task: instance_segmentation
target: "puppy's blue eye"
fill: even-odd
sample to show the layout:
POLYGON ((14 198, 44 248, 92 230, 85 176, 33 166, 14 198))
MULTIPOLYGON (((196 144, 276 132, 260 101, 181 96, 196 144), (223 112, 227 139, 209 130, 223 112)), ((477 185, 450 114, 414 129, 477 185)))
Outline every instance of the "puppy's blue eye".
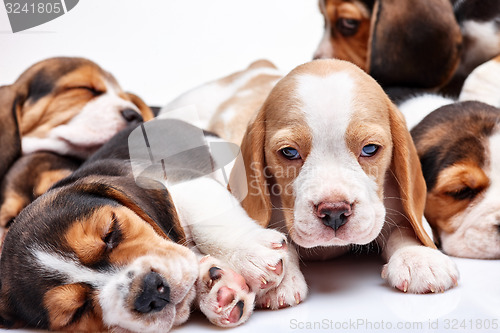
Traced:
POLYGON ((299 153, 296 149, 289 147, 287 147, 280 150, 281 154, 287 159, 292 160, 300 159, 301 157, 299 153))
POLYGON ((374 144, 368 144, 362 148, 361 157, 370 157, 374 156, 377 152, 379 148, 379 146, 374 144))

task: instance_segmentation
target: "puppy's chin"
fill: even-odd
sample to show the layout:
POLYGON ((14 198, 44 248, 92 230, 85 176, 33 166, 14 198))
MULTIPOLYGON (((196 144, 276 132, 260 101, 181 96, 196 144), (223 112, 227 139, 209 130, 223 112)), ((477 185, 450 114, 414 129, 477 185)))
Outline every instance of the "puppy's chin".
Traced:
POLYGON ((376 239, 380 234, 384 224, 385 218, 385 208, 383 204, 379 202, 363 207, 359 205, 355 212, 350 216, 347 222, 336 230, 324 224, 322 220, 310 213, 303 214, 299 211, 295 212, 294 222, 288 223, 290 236, 295 243, 305 248, 355 245, 364 245, 369 243, 376 239))

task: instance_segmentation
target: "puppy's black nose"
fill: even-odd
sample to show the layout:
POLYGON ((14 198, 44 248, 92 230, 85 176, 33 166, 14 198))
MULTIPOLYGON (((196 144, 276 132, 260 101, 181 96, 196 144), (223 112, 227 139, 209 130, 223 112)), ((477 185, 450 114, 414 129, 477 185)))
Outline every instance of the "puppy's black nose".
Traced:
POLYGON ((122 116, 127 122, 132 123, 136 123, 141 122, 143 121, 143 117, 136 111, 128 108, 121 111, 121 114, 122 116))
POLYGON ((345 202, 321 202, 316 208, 316 214, 322 221, 325 225, 332 228, 336 231, 343 225, 348 222, 348 217, 352 214, 351 205, 345 202))
POLYGON ((155 272, 150 272, 144 277, 143 282, 142 290, 137 297, 134 303, 135 310, 141 313, 145 313, 156 312, 162 310, 170 301, 170 289, 167 283, 161 276, 161 275, 155 272))

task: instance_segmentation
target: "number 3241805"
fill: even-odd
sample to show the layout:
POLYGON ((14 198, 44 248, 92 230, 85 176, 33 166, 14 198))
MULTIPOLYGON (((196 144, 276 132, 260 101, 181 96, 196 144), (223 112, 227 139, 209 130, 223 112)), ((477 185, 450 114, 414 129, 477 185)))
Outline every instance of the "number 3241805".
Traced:
POLYGON ((44 14, 42 13, 50 14, 55 13, 53 14, 58 14, 62 12, 62 7, 60 2, 56 2, 52 3, 50 2, 46 2, 42 3, 42 2, 36 4, 34 3, 29 4, 27 3, 22 4, 17 2, 6 2, 5 5, 8 14, 17 14, 30 13, 37 14, 35 13, 44 14))

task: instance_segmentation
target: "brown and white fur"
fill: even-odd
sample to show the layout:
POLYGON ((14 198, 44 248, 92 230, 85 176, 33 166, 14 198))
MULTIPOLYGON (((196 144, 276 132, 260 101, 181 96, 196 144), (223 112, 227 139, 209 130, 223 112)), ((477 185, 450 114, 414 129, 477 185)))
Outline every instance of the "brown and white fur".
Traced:
POLYGON ((418 88, 439 88, 450 83, 444 90, 448 93, 457 94, 464 80, 474 68, 500 53, 500 31, 498 27, 500 15, 500 4, 495 0, 425 0, 417 1, 355 0, 319 0, 320 10, 325 20, 324 34, 313 58, 337 58, 353 62, 376 78, 384 87, 399 86, 418 88))
POLYGON ((437 109, 422 120, 411 132, 421 161, 428 192, 425 213, 426 218, 433 228, 442 249, 447 254, 460 257, 487 259, 500 259, 500 143, 500 109, 477 101, 467 101, 450 104, 437 109))
POLYGON ((67 176, 85 159, 115 134, 128 125, 137 123, 154 118, 151 109, 137 96, 124 92, 114 77, 90 60, 79 58, 60 57, 43 60, 30 67, 12 84, 0 88, 0 104, 2 159, 0 166, 0 227, 5 228, 12 219, 30 202, 58 180, 67 176), (24 155, 21 160, 13 164, 20 155, 24 155))
MULTIPOLYGON (((403 117, 376 82, 353 64, 336 60, 319 60, 299 66, 276 84, 259 109, 253 111, 236 104, 232 108, 243 112, 233 116, 249 123, 241 144, 241 150, 245 165, 245 171, 234 167, 229 186, 236 197, 241 197, 238 190, 248 188, 248 194, 241 203, 250 216, 263 226, 287 231, 290 241, 288 248, 294 256, 296 247, 304 258, 326 258, 347 252, 354 246, 367 245, 378 248, 388 262, 382 271, 389 284, 402 290, 418 293, 448 289, 456 283, 459 274, 453 262, 437 250, 421 225, 425 199, 425 184, 418 161, 417 155, 403 117), (364 147, 376 144, 378 149, 373 157, 360 156, 364 147), (284 156, 294 150, 301 157, 290 161, 284 156), (335 225, 333 215, 343 222, 335 225)), ((305 286, 299 268, 284 261, 284 278, 274 289, 257 296, 257 303, 264 307, 278 308, 282 305, 292 305, 297 297, 304 298, 305 286)), ((202 105, 205 94, 202 86, 188 93, 186 104, 202 105)), ((225 87, 217 81, 207 85, 225 87)), ((226 243, 218 242, 224 248, 226 243)))
POLYGON ((168 147, 182 147, 183 142, 192 140, 201 130, 176 120, 156 120, 118 134, 71 175, 59 182, 51 189, 25 208, 12 224, 5 241, 0 263, 0 322, 3 326, 49 328, 53 330, 103 330, 147 332, 167 331, 187 320, 193 301, 212 323, 223 327, 233 327, 246 321, 252 313, 256 293, 269 290, 284 279, 284 265, 299 264, 290 260, 284 235, 276 231, 262 228, 249 218, 237 201, 211 174, 215 172, 210 153, 204 144, 180 153, 173 159, 164 158, 168 147), (163 178, 166 169, 168 176, 163 178))
POLYGON ((500 253, 499 206, 497 198, 497 179, 499 161, 496 155, 498 149, 498 126, 500 119, 500 57, 497 57, 477 67, 466 79, 458 100, 430 94, 414 97, 401 104, 401 110, 412 119, 409 124, 423 168, 423 173, 426 180, 428 193, 425 215, 432 227, 441 248, 448 254, 462 257, 488 259, 499 258, 500 253))

